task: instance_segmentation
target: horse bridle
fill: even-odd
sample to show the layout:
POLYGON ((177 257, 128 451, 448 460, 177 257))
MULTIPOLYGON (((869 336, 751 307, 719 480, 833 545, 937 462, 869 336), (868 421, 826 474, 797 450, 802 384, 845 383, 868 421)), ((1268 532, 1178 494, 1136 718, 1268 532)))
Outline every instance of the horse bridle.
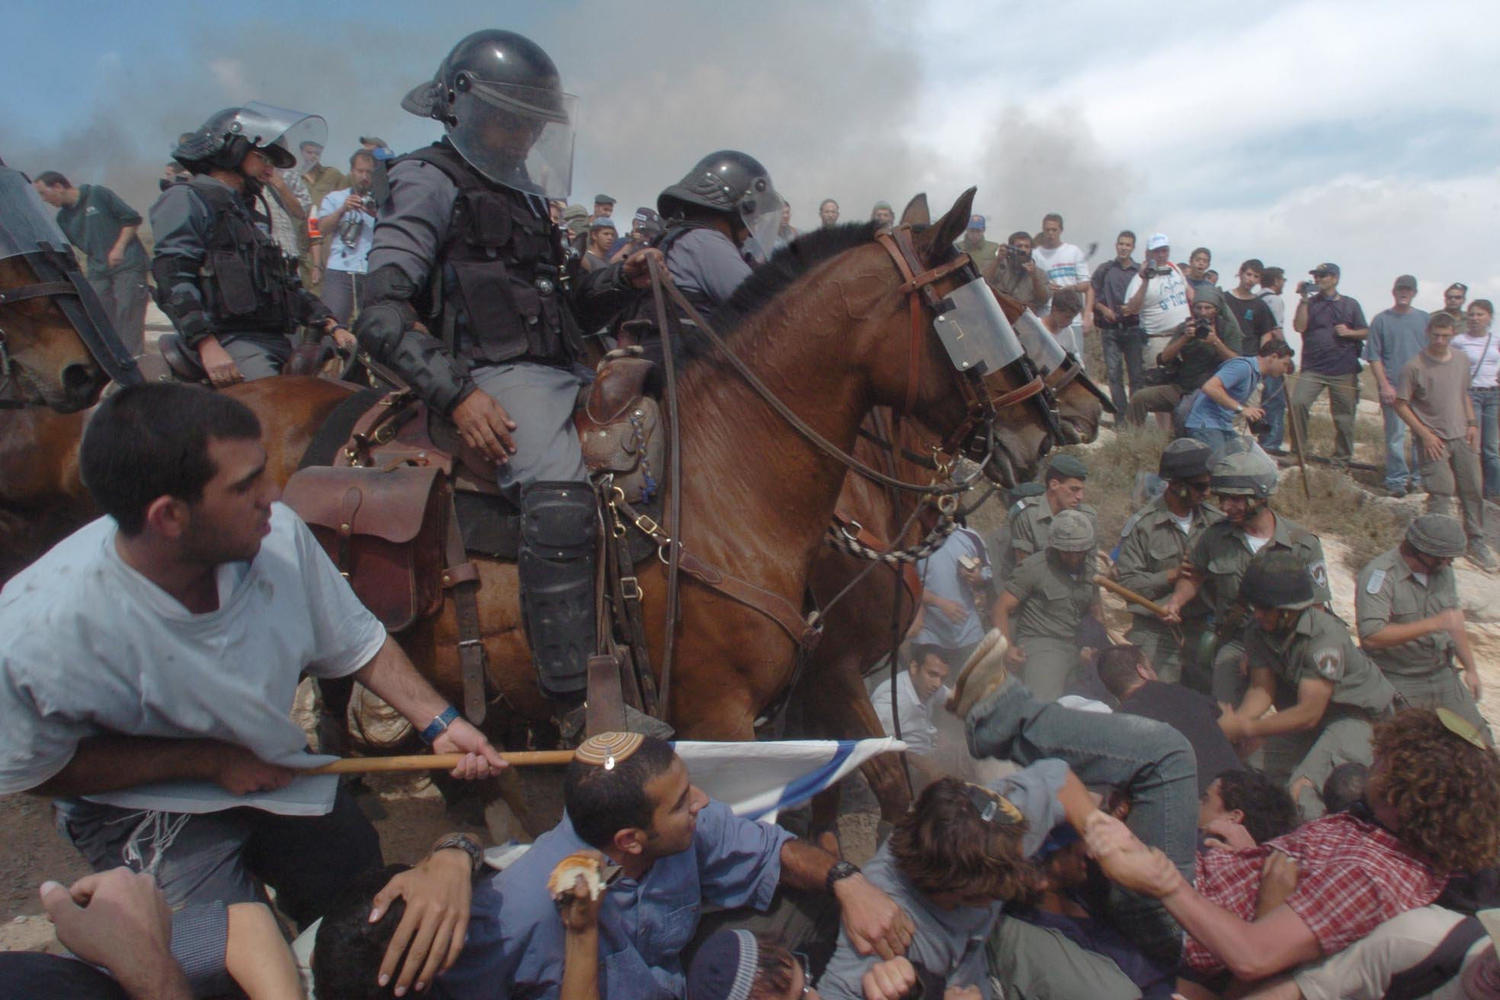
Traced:
MULTIPOLYGON (((944 437, 934 450, 968 456, 985 467, 997 443, 993 430, 993 423, 1000 411, 1040 396, 1037 403, 1055 440, 1061 434, 1049 386, 1024 354, 1006 367, 1017 367, 1026 379, 1020 387, 993 394, 984 383, 984 372, 955 365, 966 412, 961 423, 944 437)), ((904 412, 913 413, 920 380, 921 362, 930 325, 923 320, 924 304, 933 314, 932 324, 945 323, 943 298, 934 286, 943 279, 960 271, 970 280, 980 280, 970 255, 960 251, 952 260, 922 271, 909 226, 903 226, 877 235, 877 240, 891 257, 904 280, 900 290, 907 295, 911 320, 908 379, 904 412)))
MULTIPOLYGON (((51 299, 67 318, 95 362, 114 381, 122 385, 137 384, 145 380, 136 363, 115 332, 110 318, 69 251, 42 244, 38 250, 18 255, 28 263, 39 280, 26 285, 0 290, 0 306, 41 298, 51 299)), ((0 326, 0 353, 9 360, 5 331, 0 326)))

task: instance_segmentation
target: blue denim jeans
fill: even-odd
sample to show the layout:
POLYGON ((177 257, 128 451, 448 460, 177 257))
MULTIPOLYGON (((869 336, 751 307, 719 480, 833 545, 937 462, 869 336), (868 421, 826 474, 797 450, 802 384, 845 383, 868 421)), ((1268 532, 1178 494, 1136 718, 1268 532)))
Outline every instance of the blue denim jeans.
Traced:
POLYGON ((1401 420, 1392 406, 1382 406, 1386 452, 1384 485, 1389 490, 1401 489, 1410 482, 1420 486, 1419 468, 1422 460, 1415 452, 1416 445, 1405 422, 1401 420))
MULTIPOLYGON (((1083 783, 1092 786, 1116 786, 1126 791, 1132 802, 1127 824, 1142 842, 1162 849, 1190 882, 1193 878, 1197 833, 1198 798, 1195 753, 1185 737, 1171 726, 1137 716, 1086 712, 1038 701, 1020 681, 1010 676, 999 689, 974 706, 965 721, 971 754, 1008 759, 1024 766, 1049 757, 1064 760, 1083 783)), ((1173 958, 1180 949, 1181 930, 1159 901, 1128 892, 1112 886, 1109 904, 1115 924, 1154 959, 1173 958)))
POLYGON ((1118 419, 1122 420, 1130 395, 1137 391, 1143 385, 1141 377, 1144 365, 1143 358, 1148 335, 1138 326, 1124 328, 1116 327, 1100 327, 1100 335, 1110 394, 1118 419), (1127 376, 1129 393, 1125 392, 1127 376))
POLYGON ((1484 496, 1491 499, 1500 495, 1500 386, 1469 390, 1476 419, 1479 423, 1481 434, 1481 456, 1484 496))
POLYGON ((1265 377, 1262 382, 1261 397, 1261 404, 1265 411, 1265 418, 1270 426, 1266 433, 1260 436, 1259 442, 1264 448, 1279 449, 1283 446, 1285 438, 1286 393, 1285 388, 1285 377, 1265 377))

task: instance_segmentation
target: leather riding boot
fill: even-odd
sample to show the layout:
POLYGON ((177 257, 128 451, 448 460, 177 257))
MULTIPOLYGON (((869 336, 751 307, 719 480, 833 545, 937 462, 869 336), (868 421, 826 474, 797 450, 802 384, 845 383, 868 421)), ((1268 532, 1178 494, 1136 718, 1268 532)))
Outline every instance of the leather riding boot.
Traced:
POLYGON ((596 497, 587 482, 534 482, 521 487, 521 542, 518 563, 523 618, 542 693, 556 702, 571 706, 585 698, 587 683, 587 662, 595 647, 595 585, 597 534, 596 497))

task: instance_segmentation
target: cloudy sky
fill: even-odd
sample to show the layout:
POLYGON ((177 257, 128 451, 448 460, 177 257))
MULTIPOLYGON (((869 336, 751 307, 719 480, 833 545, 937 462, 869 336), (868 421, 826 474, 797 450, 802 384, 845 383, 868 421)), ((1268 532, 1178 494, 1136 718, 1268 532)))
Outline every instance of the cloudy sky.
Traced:
POLYGON ((376 133, 401 151, 436 138, 435 126, 400 111, 400 94, 432 73, 454 40, 480 27, 507 27, 530 35, 552 54, 581 105, 573 200, 606 190, 628 214, 716 147, 735 146, 760 157, 794 207, 794 224, 808 225, 826 195, 840 200, 846 219, 866 216, 877 198, 897 204, 924 190, 939 211, 971 183, 994 236, 1038 226, 1046 210, 1065 215, 1068 239, 1107 256, 1118 228, 1167 232, 1181 255, 1198 243, 1212 247, 1226 285, 1241 258, 1254 255, 1298 273, 1325 259, 1342 264, 1346 287, 1373 314, 1387 305, 1394 275, 1415 272, 1422 285, 1417 305, 1436 307, 1448 281, 1465 280, 1477 295, 1500 296, 1500 261, 1490 247, 1500 215, 1500 113, 1491 94, 1500 66, 1492 3, 1439 0, 1418 5, 1372 0, 1230 4, 1125 4, 1095 0, 810 3, 806 0, 772 0, 731 6, 691 0, 583 0, 538 4, 487 0, 215 3, 24 1, 10 5, 0 46, 0 156, 24 170, 60 169, 76 182, 106 182, 144 210, 174 138, 223 106, 254 99, 324 114, 331 128, 329 161, 346 156, 360 134, 376 133))

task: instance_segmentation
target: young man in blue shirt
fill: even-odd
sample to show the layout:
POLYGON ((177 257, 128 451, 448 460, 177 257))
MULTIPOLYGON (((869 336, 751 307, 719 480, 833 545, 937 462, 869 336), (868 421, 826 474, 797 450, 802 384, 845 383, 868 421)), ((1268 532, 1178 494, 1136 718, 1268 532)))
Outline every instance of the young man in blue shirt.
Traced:
POLYGON ((1284 376, 1294 369, 1293 350, 1284 340, 1271 340, 1261 346, 1255 357, 1237 357, 1224 362, 1215 373, 1201 388, 1201 393, 1192 406, 1185 422, 1189 435, 1213 448, 1216 458, 1223 455, 1227 445, 1236 438, 1235 422, 1241 415, 1251 422, 1264 418, 1264 409, 1247 404, 1263 378, 1284 376))

